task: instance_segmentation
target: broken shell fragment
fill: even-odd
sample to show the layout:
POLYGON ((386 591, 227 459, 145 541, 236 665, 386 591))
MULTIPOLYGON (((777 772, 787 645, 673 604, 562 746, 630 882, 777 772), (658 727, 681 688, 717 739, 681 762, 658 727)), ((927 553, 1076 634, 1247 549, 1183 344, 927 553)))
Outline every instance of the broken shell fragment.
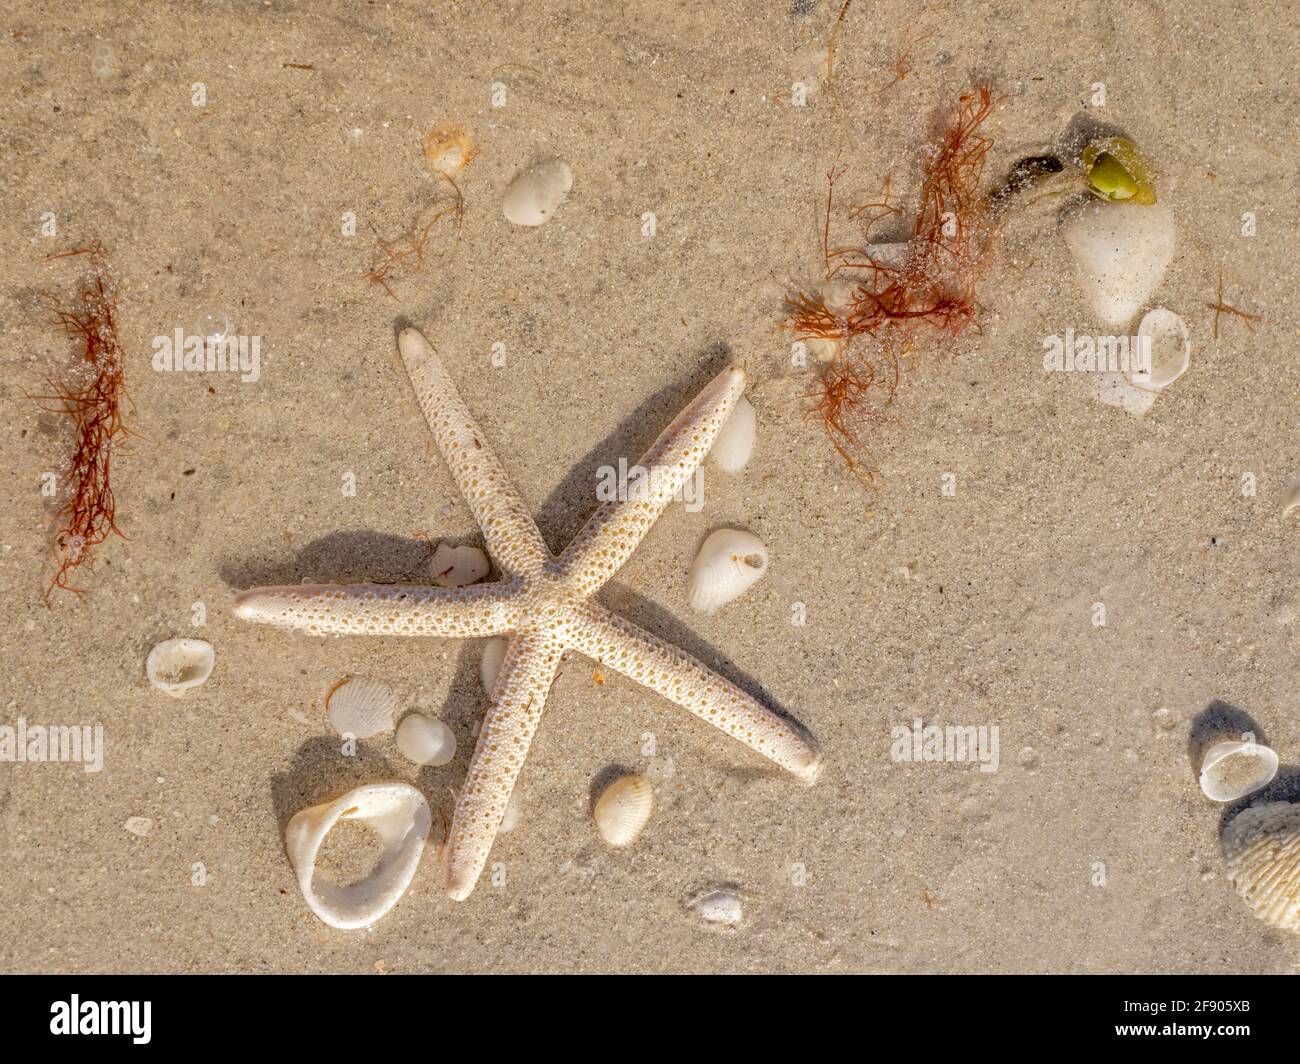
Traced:
POLYGON ((431 823, 430 807, 421 792, 404 783, 362 785, 334 801, 303 809, 291 819, 286 830, 285 848, 307 905, 324 922, 339 929, 355 929, 370 926, 388 912, 407 890, 420 860, 431 823), (316 874, 317 857, 327 835, 343 819, 353 820, 372 829, 384 847, 376 868, 368 877, 350 885, 340 885, 316 874))
POLYGON ((743 471, 749 460, 755 443, 757 426, 755 409, 743 394, 738 400, 731 414, 719 432, 709 452, 709 457, 718 468, 728 473, 738 473, 743 471))
POLYGON ((597 829, 603 840, 611 846, 620 847, 628 845, 634 841, 648 823, 653 807, 653 788, 647 779, 640 775, 628 774, 613 781, 604 789, 594 805, 593 816, 597 829))
POLYGON ((1300 804, 1273 801, 1246 809, 1231 821, 1224 830, 1221 842, 1230 880, 1256 917, 1282 930, 1300 933, 1300 804))
POLYGON ((1076 266, 1080 283, 1099 321, 1110 329, 1126 328, 1163 278, 1172 260, 1175 248, 1175 227, 1172 211, 1166 203, 1142 207, 1130 202, 1104 203, 1093 200, 1076 211, 1063 227, 1062 233, 1076 266))
POLYGON ((487 575, 490 570, 490 562, 484 551, 474 546, 453 546, 440 542, 431 561, 432 578, 437 585, 443 587, 462 587, 475 583, 487 575))
POLYGON ((1149 364, 1143 369, 1130 368, 1125 375, 1130 385, 1143 391, 1158 392, 1171 384, 1184 374, 1190 365, 1190 343, 1188 325, 1179 315, 1163 307, 1157 307, 1147 312, 1142 318, 1137 332, 1139 344, 1149 358, 1149 364))
POLYGON ((396 744, 399 751, 417 765, 439 767, 448 763, 454 758, 456 747, 455 733, 442 721, 430 718, 418 713, 412 713, 403 719, 396 731, 396 744))
POLYGON ((458 123, 445 122, 432 129, 424 138, 424 152, 431 169, 448 177, 453 177, 468 166, 479 152, 468 129, 458 123))
POLYGON ((750 532, 730 529, 719 529, 706 538, 692 564, 689 575, 689 600, 692 608, 710 614, 737 598, 760 579, 767 570, 769 558, 767 550, 759 539, 750 532))
POLYGON ((176 638, 159 643, 151 649, 146 662, 146 673, 152 685, 172 697, 181 697, 189 689, 203 684, 209 677, 213 669, 215 657, 211 644, 203 640, 184 638, 176 638))
POLYGON ((1216 743, 1205 752, 1199 779, 1201 788, 1207 797, 1217 802, 1232 802, 1261 789, 1273 779, 1278 771, 1279 759, 1274 751, 1261 743, 1233 741, 1216 743))
POLYGON ((349 734, 357 738, 366 738, 391 731, 393 727, 392 719, 397 706, 397 695, 383 684, 375 680, 363 677, 347 678, 327 695, 327 709, 331 725, 340 735, 349 734))
POLYGON ((572 171, 566 163, 558 159, 552 159, 541 163, 515 177, 506 188, 502 204, 503 213, 507 220, 517 225, 533 227, 542 225, 551 218, 555 211, 568 195, 573 183, 572 171))

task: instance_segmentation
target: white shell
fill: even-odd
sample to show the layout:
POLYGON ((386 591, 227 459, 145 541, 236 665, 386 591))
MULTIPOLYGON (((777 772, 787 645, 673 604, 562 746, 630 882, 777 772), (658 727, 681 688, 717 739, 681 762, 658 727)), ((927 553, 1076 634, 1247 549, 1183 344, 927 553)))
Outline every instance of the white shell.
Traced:
POLYGON ((506 188, 502 205, 504 216, 512 223, 523 226, 539 226, 548 221, 566 197, 572 186, 573 176, 570 167, 560 159, 550 159, 516 176, 506 188))
POLYGON ((710 614, 737 598, 762 577, 767 570, 769 558, 766 548, 752 533, 730 529, 719 529, 706 538, 692 564, 689 575, 689 600, 692 608, 710 614))
POLYGON ((1064 225, 1063 235, 1076 264, 1081 285, 1100 323, 1115 330, 1126 328, 1162 279, 1172 259, 1175 248, 1175 229, 1172 211, 1166 202, 1149 205, 1092 202, 1087 204, 1064 225))
POLYGON ((743 394, 738 400, 731 414, 719 432, 709 453, 710 459, 723 471, 729 473, 741 473, 749 460, 755 443, 757 427, 755 409, 743 394))
POLYGON ((514 788, 511 794, 498 829, 498 833, 508 833, 516 829, 522 821, 523 813, 523 803, 518 788, 514 788))
POLYGON ((140 837, 144 837, 150 834, 155 826, 155 822, 151 818, 139 816, 132 816, 125 821, 123 827, 129 832, 140 837))
POLYGON ((1279 763, 1278 755, 1271 748, 1256 742, 1219 742, 1211 747, 1205 753, 1199 778, 1201 789, 1208 798, 1220 802, 1232 802, 1255 792, 1267 785, 1277 774, 1279 763))
POLYGON ((431 564, 432 579, 440 587, 458 587, 467 586, 480 580, 490 572, 490 562, 484 551, 474 546, 452 546, 441 542, 435 551, 431 564))
POLYGON ((360 786, 336 800, 300 811, 287 824, 285 843, 286 851, 304 897, 312 911, 324 922, 341 930, 368 927, 387 913, 406 891, 416 871, 431 824, 431 813, 425 798, 419 791, 404 782, 360 786), (328 833, 341 819, 352 819, 367 824, 380 838, 385 849, 372 875, 356 883, 342 886, 315 875, 317 856, 328 833))
POLYGON ((397 695, 383 684, 375 680, 363 677, 347 678, 327 695, 327 706, 330 723, 339 734, 350 734, 358 738, 366 738, 393 730, 392 718, 397 707, 397 695))
POLYGON ((593 816, 598 832, 607 844, 617 847, 626 846, 635 840, 649 821, 653 807, 653 789, 649 781, 640 775, 628 774, 614 780, 602 792, 594 806, 593 816))
POLYGON ((184 638, 166 640, 154 646, 147 657, 146 672, 151 684, 156 688, 173 697, 180 697, 189 689, 203 684, 209 677, 213 669, 215 657, 211 644, 203 640, 184 638))
POLYGON ((1283 501, 1282 519, 1286 520, 1294 509, 1300 508, 1300 481, 1296 481, 1289 489, 1283 501))
POLYGON ((692 901, 691 906, 706 922, 730 926, 739 925, 743 919, 743 906, 740 897, 730 890, 713 890, 692 901))
POLYGON ((402 720, 396 731, 396 744, 399 752, 417 765, 439 767, 448 763, 455 757, 456 741, 454 732, 442 721, 430 718, 418 713, 412 713, 402 720))
POLYGON ((1137 333, 1139 341, 1149 337, 1150 351, 1149 372, 1138 372, 1131 369, 1126 373, 1127 380, 1134 387, 1144 391, 1157 392, 1170 385, 1185 373, 1190 364, 1190 343, 1188 325, 1179 315, 1163 307, 1157 307, 1147 312, 1142 318, 1137 333))
POLYGON ((1273 802, 1246 809, 1229 823, 1221 838, 1230 881, 1257 917, 1282 930, 1300 933, 1300 805, 1287 802, 1273 802))
POLYGON ((492 692, 506 652, 509 645, 509 637, 500 636, 489 639, 484 647, 481 662, 481 675, 484 691, 490 696, 492 692))

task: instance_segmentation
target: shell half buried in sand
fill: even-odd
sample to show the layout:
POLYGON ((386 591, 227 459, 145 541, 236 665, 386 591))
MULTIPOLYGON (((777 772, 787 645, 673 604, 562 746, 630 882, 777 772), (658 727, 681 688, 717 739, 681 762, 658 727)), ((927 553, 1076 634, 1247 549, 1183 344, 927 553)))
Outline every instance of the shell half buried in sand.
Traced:
POLYGON ((1300 934, 1300 803, 1274 802, 1247 808, 1226 826, 1221 840, 1229 878, 1237 891, 1258 918, 1282 930, 1300 934))
POLYGON ((743 394, 738 400, 731 414, 719 432, 709 452, 709 458, 718 468, 727 473, 741 473, 748 463, 756 440, 757 424, 755 409, 743 394))
POLYGON ((759 539, 747 531, 719 529, 706 538, 692 564, 689 574, 689 601, 692 608, 710 614, 737 598, 756 583, 767 571, 769 559, 767 550, 759 539))
POLYGON ((1139 344, 1146 349, 1144 353, 1149 357, 1149 364, 1142 369, 1130 368, 1125 377, 1133 387, 1149 392, 1158 392, 1173 383, 1186 372, 1190 364, 1190 343, 1188 326, 1181 316, 1163 307, 1157 307, 1147 312, 1141 320, 1137 333, 1139 344))
POLYGON ((539 226, 548 221, 567 196, 572 186, 573 176, 569 165, 560 159, 549 159, 516 176, 507 187, 502 203, 503 213, 507 220, 516 225, 531 227, 539 226))
POLYGON ((212 645, 204 640, 184 638, 163 641, 152 648, 146 660, 146 673, 152 685, 172 697, 182 697, 187 690, 205 683, 214 668, 215 656, 212 645))
POLYGON ((363 785, 334 800, 302 810, 291 819, 286 829, 285 848, 304 898, 313 912, 328 925, 345 930, 368 927, 387 913, 405 893, 416 871, 431 825, 431 811, 422 793, 405 783, 394 783, 363 785), (376 835, 382 851, 372 874, 354 883, 342 886, 317 873, 317 859, 327 835, 344 819, 365 825, 376 835))
POLYGON ((1126 328, 1162 280, 1172 260, 1175 248, 1175 225, 1171 209, 1163 202, 1148 206, 1094 201, 1082 206, 1064 225, 1062 233, 1075 263, 1080 284, 1098 320, 1107 327, 1116 330, 1126 328))
POLYGON ((1229 741, 1217 743, 1207 750, 1203 760, 1199 780, 1202 791, 1210 799, 1220 802, 1232 802, 1259 790, 1272 781, 1278 770, 1279 760, 1277 754, 1267 746, 1256 742, 1229 741))
POLYGON ((649 821, 653 807, 653 789, 649 781, 640 775, 631 774, 618 777, 603 790, 594 807, 593 816, 598 832, 606 843, 615 847, 627 846, 636 839, 649 821))

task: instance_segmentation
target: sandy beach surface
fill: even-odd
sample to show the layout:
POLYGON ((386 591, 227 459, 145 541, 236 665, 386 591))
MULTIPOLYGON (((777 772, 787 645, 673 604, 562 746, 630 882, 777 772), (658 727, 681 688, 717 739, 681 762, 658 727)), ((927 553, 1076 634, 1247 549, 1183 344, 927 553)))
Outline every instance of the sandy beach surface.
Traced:
POLYGON ((1299 795, 1297 512, 1282 518, 1289 478, 1297 476, 1297 12, 1286 3, 851 3, 840 24, 829 86, 824 59, 840 3, 245 3, 5 4, 0 20, 3 186, 0 343, 0 725, 102 725, 103 765, 0 762, 0 970, 32 972, 1297 972, 1300 939, 1255 920, 1226 877, 1219 837, 1224 814, 1196 784, 1207 715, 1255 729, 1284 765, 1269 795, 1299 795), (432 341, 555 551, 595 508, 599 467, 635 460, 694 393, 729 361, 748 370, 759 438, 743 475, 705 469, 703 507, 671 504, 601 600, 795 714, 819 739, 822 778, 807 788, 661 698, 577 655, 564 664, 517 787, 522 814, 469 901, 448 900, 438 853, 484 710, 479 641, 320 638, 237 622, 229 607, 237 589, 306 580, 428 582, 428 542, 483 543, 417 408, 393 338, 410 321, 432 341), (1101 402, 1081 375, 1043 372, 1045 336, 1099 331, 1049 211, 1014 216, 980 289, 982 323, 948 350, 914 350, 888 423, 868 437, 880 474, 867 489, 805 412, 818 367, 793 365, 782 295, 820 276, 825 171, 842 163, 836 224, 891 176, 895 200, 908 207, 932 120, 981 77, 1005 94, 990 119, 989 182, 1089 111, 1123 128, 1157 164, 1179 236, 1172 267, 1146 305, 1170 307, 1190 326, 1191 368, 1140 418, 1101 402), (116 280, 132 429, 112 468, 120 530, 77 575, 87 592, 46 597, 54 529, 41 484, 68 456, 68 423, 28 399, 76 358, 41 294, 73 295, 85 263, 45 258, 96 239, 116 280), (431 841, 407 896, 367 931, 328 928, 305 905, 283 849, 284 824, 298 809, 380 779, 415 783, 433 806, 431 841), (324 695, 348 675, 375 677, 455 731, 460 749, 445 768, 416 768, 381 734, 345 758, 325 716, 324 695), (712 617, 689 609, 686 572, 703 537, 720 526, 749 528, 772 553, 769 573, 712 617), (449 120, 469 129, 481 153, 458 178, 465 205, 459 240, 451 216, 377 285, 378 238, 395 242, 450 200, 421 149, 425 133, 449 120), (261 343, 258 374, 154 371, 153 341, 218 320, 261 343), (634 847, 611 851, 591 825, 593 791, 619 767, 653 778, 657 809, 634 847), (998 765, 897 761, 890 746, 913 723, 997 728, 998 765), (552 156, 572 166, 573 190, 546 225, 522 229, 501 216, 503 190, 516 174, 552 156), (143 666, 150 647, 170 637, 205 638, 216 650, 212 679, 177 700, 151 688, 143 666), (716 887, 741 896, 740 927, 710 928, 689 903, 716 887), (1261 319, 1213 312, 1222 276, 1224 301, 1261 319))

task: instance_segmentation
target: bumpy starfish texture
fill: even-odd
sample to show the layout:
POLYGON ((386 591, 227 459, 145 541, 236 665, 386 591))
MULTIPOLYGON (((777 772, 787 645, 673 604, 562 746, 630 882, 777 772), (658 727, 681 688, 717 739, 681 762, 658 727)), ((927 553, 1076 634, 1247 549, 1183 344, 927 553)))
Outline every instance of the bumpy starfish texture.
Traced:
POLYGON ((707 385, 664 432, 639 463, 647 472, 624 499, 604 503, 559 558, 552 557, 529 513, 473 420, 430 343, 413 327, 399 332, 399 350, 438 446, 484 534, 487 548, 503 573, 501 582, 456 588, 379 585, 301 585, 252 589, 238 595, 233 613, 241 619, 324 634, 478 637, 512 634, 458 801, 447 845, 447 892, 456 900, 468 898, 484 866, 564 654, 573 649, 650 688, 810 783, 819 770, 818 752, 801 729, 689 655, 602 607, 592 597, 629 558, 644 535, 707 453, 743 391, 746 375, 737 368, 727 369, 707 385))

